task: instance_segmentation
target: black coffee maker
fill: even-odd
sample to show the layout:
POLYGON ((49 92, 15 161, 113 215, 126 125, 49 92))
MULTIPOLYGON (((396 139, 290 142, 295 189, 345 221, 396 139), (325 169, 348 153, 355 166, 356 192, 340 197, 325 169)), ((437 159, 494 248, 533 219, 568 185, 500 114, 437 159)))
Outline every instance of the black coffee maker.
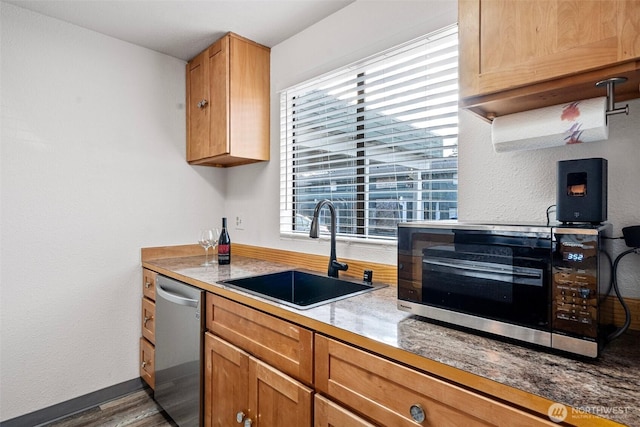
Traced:
POLYGON ((585 159, 558 161, 558 168, 557 207, 556 208, 557 220, 564 224, 573 223, 584 223, 599 224, 607 220, 607 160, 602 158, 585 159))

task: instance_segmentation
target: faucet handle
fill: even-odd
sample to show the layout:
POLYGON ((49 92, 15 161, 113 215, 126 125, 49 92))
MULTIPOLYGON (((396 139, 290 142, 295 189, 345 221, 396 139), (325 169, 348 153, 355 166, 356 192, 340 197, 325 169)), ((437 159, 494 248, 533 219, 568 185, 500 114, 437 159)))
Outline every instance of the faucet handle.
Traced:
POLYGON ((342 262, 339 262, 334 259, 335 260, 331 260, 331 264, 329 266, 329 276, 332 277, 338 277, 338 271, 346 271, 350 268, 349 267, 346 263, 342 262))
POLYGON ((332 266, 337 269, 341 271, 345 271, 348 270, 348 264, 339 262, 337 260, 333 260, 332 262, 332 266))

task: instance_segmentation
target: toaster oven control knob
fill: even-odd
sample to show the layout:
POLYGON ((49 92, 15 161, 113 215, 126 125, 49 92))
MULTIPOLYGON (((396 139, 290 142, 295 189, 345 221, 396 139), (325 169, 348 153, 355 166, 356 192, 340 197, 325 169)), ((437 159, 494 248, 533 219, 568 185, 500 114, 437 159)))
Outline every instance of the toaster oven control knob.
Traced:
POLYGON ((590 290, 585 288, 581 288, 579 292, 580 292, 581 297, 584 299, 588 298, 590 294, 590 290))
POLYGON ((412 419, 418 423, 421 423, 425 421, 426 417, 425 413, 422 407, 418 404, 412 404, 410 408, 410 412, 412 419))

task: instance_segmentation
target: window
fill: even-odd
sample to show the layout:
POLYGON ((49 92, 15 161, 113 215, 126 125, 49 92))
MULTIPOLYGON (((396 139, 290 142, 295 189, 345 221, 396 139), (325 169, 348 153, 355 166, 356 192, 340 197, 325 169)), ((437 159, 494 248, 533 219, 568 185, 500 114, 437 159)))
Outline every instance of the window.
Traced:
MULTIPOLYGON (((451 219, 457 217, 458 55, 457 25, 389 50, 357 63, 283 91, 281 95, 281 177, 280 224, 281 234, 307 233, 316 203, 324 199, 331 199, 336 209, 338 235, 366 239, 395 239, 398 221, 451 219)), ((320 219, 321 231, 329 228, 329 210, 323 208, 320 219)))

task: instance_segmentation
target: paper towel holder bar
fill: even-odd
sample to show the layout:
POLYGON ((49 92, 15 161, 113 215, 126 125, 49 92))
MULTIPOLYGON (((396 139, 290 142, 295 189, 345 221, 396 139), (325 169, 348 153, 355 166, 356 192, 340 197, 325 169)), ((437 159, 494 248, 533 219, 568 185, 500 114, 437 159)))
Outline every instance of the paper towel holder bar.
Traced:
POLYGON ((626 82, 628 79, 625 77, 613 77, 608 79, 603 80, 596 83, 596 87, 606 87, 607 108, 605 113, 607 121, 609 116, 623 113, 627 115, 629 114, 629 107, 627 103, 624 107, 615 108, 615 91, 614 89, 616 84, 620 84, 626 82))

